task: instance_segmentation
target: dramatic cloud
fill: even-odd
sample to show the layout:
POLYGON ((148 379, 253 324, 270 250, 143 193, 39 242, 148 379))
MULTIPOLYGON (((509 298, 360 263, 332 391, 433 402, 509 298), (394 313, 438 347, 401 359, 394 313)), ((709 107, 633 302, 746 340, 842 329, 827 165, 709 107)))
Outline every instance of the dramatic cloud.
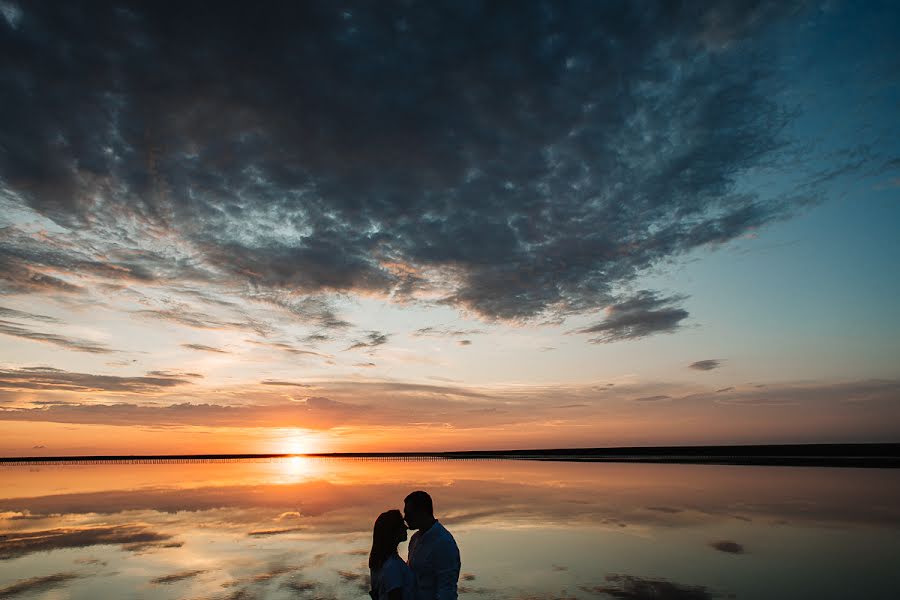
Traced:
POLYGON ((697 361, 689 365, 689 368, 692 369, 702 371, 709 371, 718 368, 722 363, 721 359, 708 359, 704 360, 697 361))
MULTIPOLYGON (((5 228, 0 236, 0 285, 5 291, 83 294, 86 290, 204 282, 228 294, 278 306, 302 322, 328 331, 350 326, 322 298, 334 294, 362 294, 391 300, 439 302, 491 319, 525 320, 592 311, 618 303, 619 291, 656 264, 703 246, 725 242, 794 212, 797 201, 739 191, 735 182, 755 167, 771 163, 790 115, 770 94, 767 66, 753 43, 756 35, 797 9, 794 3, 748 2, 736 4, 570 3, 520 6, 380 4, 344 8, 327 2, 303 3, 251 15, 239 6, 219 6, 214 20, 203 7, 183 6, 177 13, 155 4, 60 9, 54 2, 28 2, 15 26, 3 22, 0 56, 4 56, 2 147, 17 151, 0 153, 0 192, 9 207, 38 213, 48 225, 30 232, 5 228)), ((688 313, 661 305, 598 329, 597 341, 617 341, 675 329, 688 313)), ((194 327, 219 327, 208 319, 151 309, 140 314, 194 327)))
POLYGON ((632 297, 607 308, 607 319, 577 332, 587 334, 599 334, 589 340, 593 343, 607 343, 625 340, 631 340, 662 332, 669 333, 676 331, 682 321, 688 317, 688 312, 673 305, 685 298, 679 296, 671 297, 662 297, 651 291, 641 291, 632 297))
POLYGON ((53 333, 42 332, 29 329, 19 324, 8 321, 0 320, 0 334, 39 342, 52 344, 64 348, 77 351, 98 354, 111 353, 115 351, 104 345, 90 341, 65 336, 53 333))

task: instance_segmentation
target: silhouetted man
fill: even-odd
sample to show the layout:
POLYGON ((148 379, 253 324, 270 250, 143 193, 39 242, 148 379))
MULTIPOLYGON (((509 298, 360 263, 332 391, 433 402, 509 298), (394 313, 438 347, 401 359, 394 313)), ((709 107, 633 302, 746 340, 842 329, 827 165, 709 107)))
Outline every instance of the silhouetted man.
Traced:
POLYGON ((432 498, 425 491, 414 491, 406 497, 404 505, 404 518, 410 529, 419 530, 411 537, 408 548, 408 563, 417 578, 417 600, 457 600, 457 586, 461 565, 458 547, 452 535, 434 516, 432 498))

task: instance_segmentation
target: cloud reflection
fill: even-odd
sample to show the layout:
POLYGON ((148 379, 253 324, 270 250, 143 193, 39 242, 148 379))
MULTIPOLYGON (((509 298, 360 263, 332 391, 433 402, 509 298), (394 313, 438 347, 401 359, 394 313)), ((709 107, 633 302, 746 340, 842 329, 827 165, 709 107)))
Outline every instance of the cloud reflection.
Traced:
POLYGON ((173 536, 155 531, 144 525, 136 524, 122 524, 110 526, 74 528, 64 528, 36 531, 7 533, 0 537, 0 560, 12 559, 32 553, 69 548, 82 548, 90 546, 114 544, 129 550, 139 550, 163 545, 171 540, 173 536))
POLYGON ((78 578, 78 574, 66 572, 44 576, 34 577, 19 581, 13 584, 0 589, 0 598, 11 598, 19 595, 32 594, 49 591, 57 588, 62 587, 71 581, 78 578))
POLYGON ((580 589, 588 592, 625 600, 711 600, 722 596, 713 593, 707 588, 703 586, 688 586, 661 579, 653 579, 629 575, 621 575, 615 574, 606 576, 606 584, 591 587, 585 586, 580 589))

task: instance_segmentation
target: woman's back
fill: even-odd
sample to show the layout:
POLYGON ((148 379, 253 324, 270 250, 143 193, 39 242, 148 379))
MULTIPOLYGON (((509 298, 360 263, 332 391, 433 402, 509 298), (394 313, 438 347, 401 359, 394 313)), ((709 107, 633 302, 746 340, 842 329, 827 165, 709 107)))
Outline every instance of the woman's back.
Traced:
POLYGON ((400 599, 405 600, 415 600, 415 580, 414 575, 408 565, 395 553, 387 558, 380 568, 372 569, 370 573, 372 590, 374 594, 374 600, 389 600, 390 592, 396 589, 400 589, 400 599))

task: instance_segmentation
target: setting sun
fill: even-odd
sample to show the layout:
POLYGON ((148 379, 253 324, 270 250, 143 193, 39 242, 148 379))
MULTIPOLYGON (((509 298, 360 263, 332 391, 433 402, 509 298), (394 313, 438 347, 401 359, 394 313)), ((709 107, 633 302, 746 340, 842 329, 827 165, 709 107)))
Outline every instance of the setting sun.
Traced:
POLYGON ((321 446, 315 438, 315 435, 305 431, 293 430, 285 435, 277 452, 286 454, 299 455, 321 452, 321 446))

